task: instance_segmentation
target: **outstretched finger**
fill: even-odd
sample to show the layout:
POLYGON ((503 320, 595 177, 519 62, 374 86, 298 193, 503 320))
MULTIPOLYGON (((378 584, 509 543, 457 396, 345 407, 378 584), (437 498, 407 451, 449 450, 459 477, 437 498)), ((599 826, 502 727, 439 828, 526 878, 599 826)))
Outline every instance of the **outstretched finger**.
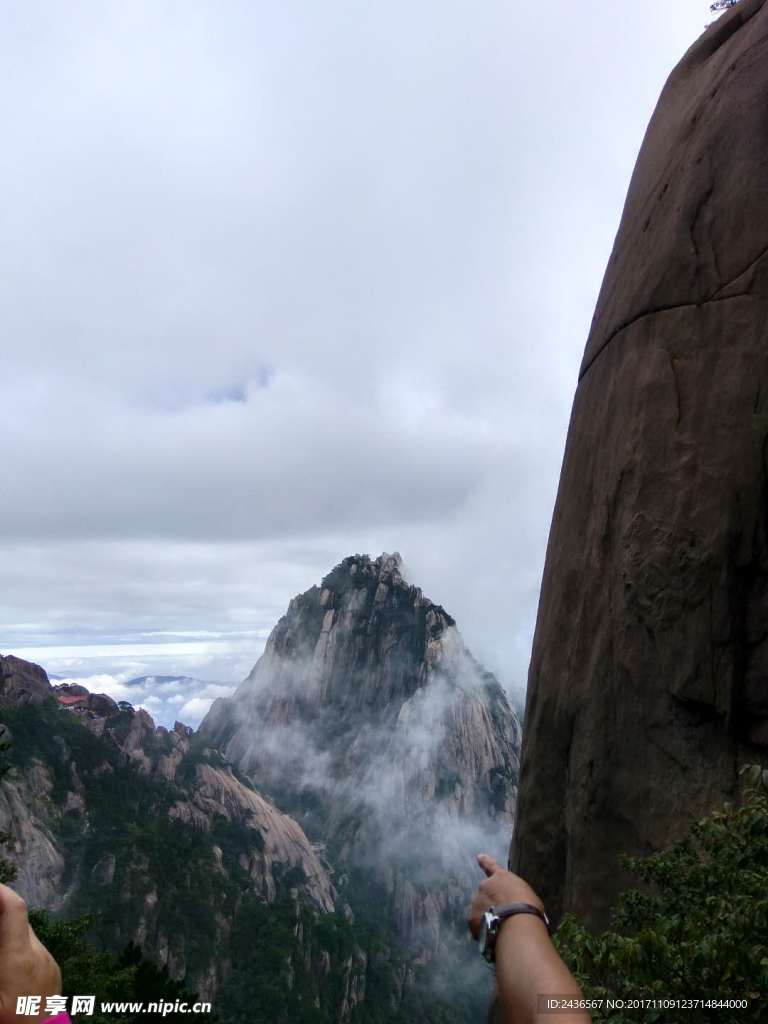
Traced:
POLYGON ((492 876, 497 871, 501 870, 501 866, 488 854, 477 854, 477 860, 479 865, 488 877, 492 876))

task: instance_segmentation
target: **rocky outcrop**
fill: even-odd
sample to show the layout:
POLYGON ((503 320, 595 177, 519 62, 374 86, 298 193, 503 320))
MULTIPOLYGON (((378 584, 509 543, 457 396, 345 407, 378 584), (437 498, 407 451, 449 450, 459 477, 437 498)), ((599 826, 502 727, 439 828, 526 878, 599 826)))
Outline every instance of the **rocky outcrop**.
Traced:
POLYGON ((219 816, 259 833, 258 848, 249 850, 244 845, 241 862, 257 884, 257 888, 270 902, 277 896, 276 868, 299 869, 306 892, 319 909, 328 913, 334 911, 334 892, 328 872, 301 828, 293 819, 282 813, 269 801, 234 777, 229 767, 215 767, 207 762, 196 766, 195 778, 188 787, 189 800, 176 803, 169 812, 171 817, 200 822, 210 822, 219 816))
POLYGON ((516 792, 521 727, 498 681, 475 661, 464 645, 451 615, 404 579, 400 555, 383 555, 375 559, 360 554, 345 559, 318 585, 293 600, 269 637, 263 656, 233 697, 216 701, 202 725, 200 734, 298 820, 313 839, 325 844, 330 861, 382 891, 382 907, 394 918, 399 939, 407 942, 414 957, 430 959, 462 920, 467 899, 476 880, 475 854, 484 846, 503 851, 509 842, 516 792))
POLYGON ((569 909, 595 925, 604 923, 609 902, 627 882, 618 853, 647 854, 685 831, 690 821, 735 794, 739 763, 765 759, 768 749, 768 502, 766 448, 768 437, 768 180, 764 171, 768 157, 768 2, 743 0, 706 31, 675 69, 665 87, 640 153, 583 358, 550 536, 529 678, 519 809, 511 865, 536 886, 555 917, 569 909))
POLYGON ((25 702, 33 702, 46 699, 50 696, 51 688, 46 673, 41 667, 13 656, 0 656, 0 706, 25 702))
MULTIPOLYGON (((198 741, 189 728, 178 722, 173 730, 157 729, 147 712, 118 706, 106 696, 90 694, 83 688, 51 687, 43 670, 16 659, 0 658, 0 676, 5 682, 0 722, 6 724, 15 771, 0 785, 0 830, 11 837, 2 854, 18 869, 17 888, 32 906, 66 914, 99 912, 102 938, 118 948, 133 940, 146 955, 209 999, 223 986, 229 970, 229 946, 244 898, 267 907, 293 893, 282 915, 298 921, 301 906, 308 920, 333 912, 335 895, 329 871, 298 824, 234 774, 227 761, 198 741)), ((297 955, 309 956, 310 936, 297 955)))
POLYGON ((0 786, 0 831, 8 834, 11 838, 3 850, 4 856, 11 861, 17 872, 16 886, 32 906, 54 909, 60 908, 64 889, 63 880, 67 863, 58 843, 57 829, 47 810, 50 805, 53 782, 50 772, 38 762, 13 782, 0 786), (39 806, 43 813, 34 813, 39 806))

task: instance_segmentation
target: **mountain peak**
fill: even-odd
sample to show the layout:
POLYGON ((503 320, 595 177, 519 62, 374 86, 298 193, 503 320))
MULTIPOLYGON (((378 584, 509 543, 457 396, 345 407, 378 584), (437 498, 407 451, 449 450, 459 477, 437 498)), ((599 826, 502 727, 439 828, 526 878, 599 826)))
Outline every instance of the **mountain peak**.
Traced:
MULTIPOLYGON (((323 578, 319 588, 314 587, 292 601, 288 609, 308 598, 314 599, 319 593, 320 606, 327 609, 337 607, 339 599, 352 591, 369 591, 374 606, 386 604, 389 592, 396 592, 400 601, 405 600, 415 608, 433 609, 444 626, 455 626, 455 620, 444 609, 424 596, 421 588, 412 585, 405 579, 403 558, 399 552, 390 553, 385 552, 373 559, 369 554, 356 554, 346 557, 323 578)), ((368 602, 359 602, 359 610, 368 602)))
POLYGON ((321 584, 322 588, 334 589, 342 579, 357 579, 361 580, 386 577, 392 583, 404 583, 403 574, 403 560, 399 552, 390 553, 384 552, 374 559, 369 554, 356 554, 345 557, 333 570, 324 577, 321 584))
MULTIPOLYGON (((461 643, 455 630, 455 619, 402 577, 402 556, 386 552, 374 559, 363 553, 347 557, 322 579, 320 584, 293 598, 268 638, 264 653, 233 699, 272 704, 282 717, 288 702, 306 707, 343 709, 346 716, 353 712, 395 714, 397 701, 407 700, 453 657, 461 643)), ((217 700, 213 710, 217 716, 224 705, 217 700)))
POLYGON ((385 552, 376 558, 359 553, 345 558, 315 586, 293 599, 270 635, 261 659, 233 696, 215 701, 201 727, 203 737, 293 815, 344 872, 358 873, 365 891, 377 886, 397 934, 411 945, 413 954, 428 959, 448 941, 474 879, 476 849, 492 849, 502 858, 509 839, 517 788, 520 724, 498 681, 475 660, 465 646, 453 618, 403 577, 403 557, 385 552))

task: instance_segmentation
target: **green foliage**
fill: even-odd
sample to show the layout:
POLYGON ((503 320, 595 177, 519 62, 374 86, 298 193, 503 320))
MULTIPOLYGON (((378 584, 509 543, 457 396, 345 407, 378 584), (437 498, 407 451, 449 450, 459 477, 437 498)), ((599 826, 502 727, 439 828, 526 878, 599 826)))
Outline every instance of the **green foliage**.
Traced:
MULTIPOLYGON (((160 777, 144 775, 124 759, 115 744, 91 733, 77 717, 51 703, 37 706, 23 705, 2 710, 3 718, 12 729, 14 740, 10 753, 17 768, 24 769, 37 759, 44 764, 52 779, 52 807, 60 807, 73 786, 73 765, 88 808, 89 828, 84 830, 79 813, 60 814, 57 840, 69 865, 80 869, 68 906, 70 914, 91 913, 92 938, 105 948, 113 945, 120 934, 132 933, 139 924, 143 897, 154 891, 158 904, 158 914, 169 933, 187 936, 185 955, 190 971, 208 963, 215 934, 215 911, 231 913, 239 893, 249 881, 237 858, 249 844, 237 826, 220 819, 209 833, 170 816, 172 805, 186 797, 184 790, 160 777), (115 871, 111 884, 103 884, 97 865, 106 857, 114 857, 115 871), (216 867, 213 848, 217 843, 223 850, 226 876, 216 867)), ((195 748, 187 774, 193 779, 195 765, 205 758, 202 751, 195 748)), ((125 723, 116 722, 115 729, 131 727, 131 712, 124 712, 125 723)), ((150 756, 160 756, 163 741, 157 737, 155 750, 150 749, 150 756)), ((253 848, 255 833, 249 832, 253 848)), ((75 880, 66 877, 65 886, 75 880)))
MULTIPOLYGON (((98 949, 86 938, 93 922, 88 915, 72 920, 59 920, 46 913, 32 911, 30 920, 37 935, 58 962, 62 971, 63 993, 69 997, 76 995, 95 995, 97 1008, 102 1001, 123 1002, 195 1002, 197 997, 186 990, 182 984, 170 979, 165 968, 160 968, 143 959, 138 948, 130 944, 119 954, 98 949)), ((98 1010, 94 1014, 77 1018, 97 1024, 127 1024, 133 1020, 157 1024, 162 1020, 180 1022, 185 1015, 172 1013, 165 1015, 151 1013, 101 1015, 98 1010)), ((206 1017, 208 1024, 212 1024, 211 1017, 206 1017)))
MULTIPOLYGON (((87 937, 94 924, 94 917, 86 915, 70 920, 56 918, 46 912, 31 910, 30 921, 39 939, 49 950, 61 967, 64 995, 95 995, 97 1007, 101 1001, 136 1002, 196 1002, 196 996, 168 976, 167 970, 145 960, 136 946, 130 945, 120 954, 97 948, 87 937)), ((110 782, 117 782, 117 795, 125 797, 120 785, 126 781, 118 770, 116 780, 114 773, 120 766, 108 747, 82 727, 73 715, 63 714, 53 705, 38 710, 28 705, 13 709, 4 709, 3 716, 14 721, 14 743, 8 742, 6 725, 0 725, 0 784, 13 769, 10 751, 16 764, 24 765, 34 756, 39 756, 41 746, 46 747, 47 764, 53 767, 56 784, 60 787, 67 782, 61 761, 73 750, 77 750, 79 767, 107 766, 113 770, 107 776, 110 782), (63 733, 68 742, 64 747, 55 738, 63 733)), ((156 1024, 161 1021, 181 1021, 182 1014, 101 1015, 98 1011, 86 1017, 93 1024, 128 1024, 135 1019, 156 1024)), ((15 868, 0 857, 0 882, 12 881, 16 875, 15 868)), ((0 833, 0 843, 8 842, 12 837, 6 833, 0 833)))
POLYGON ((290 878, 286 875, 279 878, 277 899, 268 904, 249 893, 243 900, 233 927, 231 972, 216 1007, 226 1022, 257 1024, 337 1024, 340 1003, 356 989, 364 988, 366 999, 351 1011, 350 1024, 459 1024, 473 1018, 483 997, 472 998, 472 1006, 459 1005, 448 991, 429 986, 426 977, 409 989, 401 1003, 404 975, 419 976, 425 969, 415 967, 393 939, 391 925, 379 890, 349 892, 356 905, 354 923, 343 913, 319 914, 288 893, 290 878))
POLYGON ((193 734, 189 739, 189 748, 177 770, 176 777, 181 786, 193 786, 196 782, 196 774, 198 766, 209 763, 215 767, 223 767, 227 765, 226 761, 218 751, 210 747, 207 740, 199 734, 193 734))
POLYGON ((745 1024, 752 1021, 768 1021, 768 796, 754 787, 739 808, 728 805, 694 824, 686 837, 666 850, 644 858, 624 858, 625 865, 644 883, 641 889, 622 894, 614 911, 611 929, 594 936, 571 915, 565 918, 556 935, 557 946, 589 998, 685 999, 722 1000, 748 998, 748 1008, 697 1007, 687 1008, 595 1010, 594 1020, 617 1024, 658 1021, 668 1024, 716 1021, 720 1024, 745 1024))
POLYGON ((309 976, 297 954, 296 929, 301 923, 301 911, 287 896, 279 896, 273 904, 268 904, 249 893, 244 899, 234 925, 231 947, 232 961, 232 975, 219 1003, 219 1008, 225 1020, 246 1020, 246 1015, 253 1024, 267 1024, 308 1019, 303 1011, 313 1009, 314 994, 309 976))

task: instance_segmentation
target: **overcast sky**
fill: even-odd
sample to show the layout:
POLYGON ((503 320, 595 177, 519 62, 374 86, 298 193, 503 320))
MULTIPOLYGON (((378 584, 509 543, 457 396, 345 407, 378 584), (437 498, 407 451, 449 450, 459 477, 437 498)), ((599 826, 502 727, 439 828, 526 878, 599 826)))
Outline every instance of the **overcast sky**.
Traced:
POLYGON ((577 369, 637 150, 665 76, 709 20, 706 0, 483 1, 213 0, 97 2, 22 0, 4 3, 0 260, 3 348, 0 405, 0 650, 32 658, 59 675, 186 674, 220 684, 243 678, 291 596, 306 589, 348 553, 401 550, 410 579, 453 614, 471 647, 511 688, 525 681, 541 569, 577 369))

